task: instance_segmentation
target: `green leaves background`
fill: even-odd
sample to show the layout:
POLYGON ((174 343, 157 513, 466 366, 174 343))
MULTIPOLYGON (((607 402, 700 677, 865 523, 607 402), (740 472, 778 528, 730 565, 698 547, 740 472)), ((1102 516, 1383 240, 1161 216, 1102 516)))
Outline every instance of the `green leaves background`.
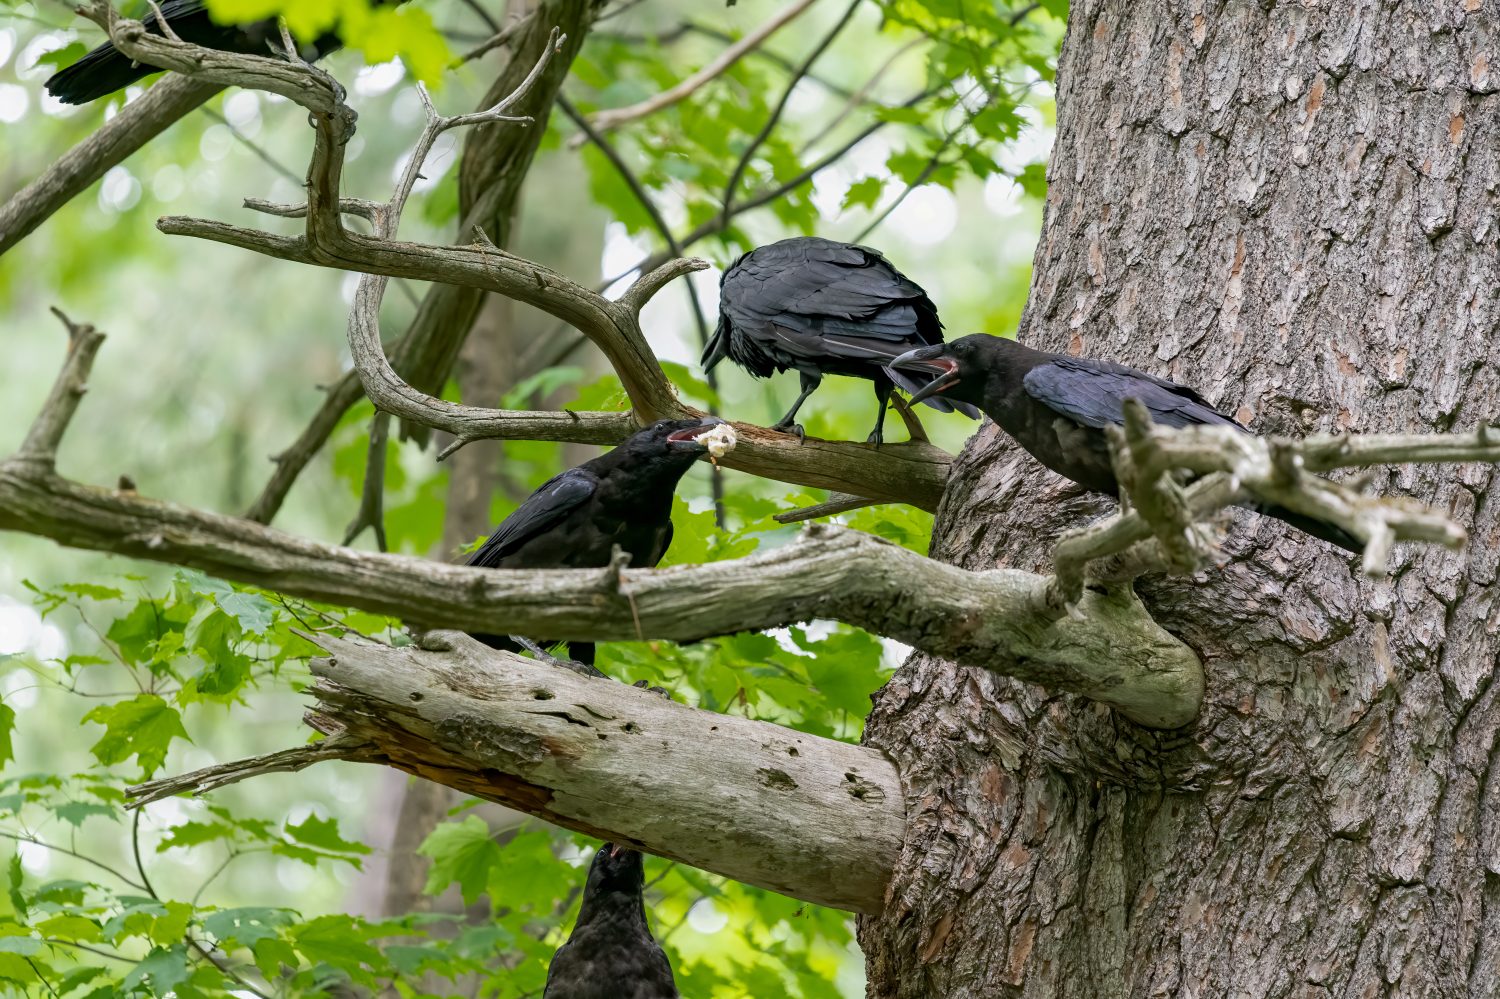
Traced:
MULTIPOLYGON (((382 921, 351 914, 384 863, 380 771, 337 763, 127 813, 122 787, 139 779, 284 747, 302 738, 308 630, 346 628, 389 642, 405 640, 393 621, 231 586, 196 572, 144 567, 6 535, 0 544, 0 845, 7 890, 0 904, 0 994, 66 996, 328 996, 349 985, 413 995, 539 996, 550 954, 567 934, 593 842, 532 822, 505 825, 469 802, 423 843, 429 896, 458 895, 472 919, 417 912, 382 921)), ((1044 184, 1052 61, 1065 13, 1059 5, 928 0, 866 0, 791 95, 774 129, 747 155, 800 63, 849 7, 826 0, 688 100, 609 135, 679 238, 720 266, 754 244, 805 231, 877 244, 937 298, 951 333, 1010 331, 1023 309, 1044 184), (735 171, 731 205, 778 195, 716 230, 735 171)), ((346 276, 160 237, 151 222, 165 212, 243 220, 242 196, 296 201, 308 147, 304 117, 283 103, 232 91, 172 129, 0 261, 0 300, 13 344, 0 371, 0 453, 13 450, 55 371, 63 342, 44 308, 54 302, 111 334, 61 459, 64 473, 106 486, 128 472, 144 493, 233 513, 246 509, 278 452, 302 427, 342 367, 346 276)), ((610 643, 599 664, 623 682, 646 679, 686 703, 857 742, 871 696, 898 665, 903 650, 852 629, 815 622, 773 634, 742 634, 692 644, 610 643)), ((326 65, 349 86, 361 118, 344 179, 348 193, 382 198, 421 121, 411 82, 427 80, 444 111, 472 107, 495 72, 493 61, 445 69, 490 30, 457 0, 427 0, 372 12, 362 0, 210 0, 230 18, 284 13, 302 34, 338 24, 352 43, 326 65)), ((649 858, 650 914, 688 997, 863 995, 850 917, 649 858)), ((519 251, 600 284, 665 243, 612 162, 554 114, 524 202, 519 251)), ((564 91, 584 113, 639 101, 684 78, 774 11, 775 0, 714 4, 651 0, 598 24, 564 91)), ((97 33, 58 5, 0 0, 0 118, 20 140, 0 160, 0 192, 18 187, 112 114, 110 101, 63 114, 41 102, 40 79, 97 42, 97 33)), ((706 467, 684 485, 669 564, 734 558, 794 538, 771 514, 827 496, 724 472, 724 530, 715 526, 706 467)), ((652 303, 646 329, 684 398, 734 418, 769 423, 790 403, 795 378, 757 382, 725 369, 713 388, 696 365, 697 335, 681 281, 652 303)), ((364 480, 370 408, 355 406, 297 487, 277 526, 325 540, 340 537, 364 480)), ((393 550, 439 558, 449 469, 412 444, 392 439, 386 464, 387 526, 393 550)), ((584 348, 484 405, 625 408, 618 381, 584 348)), ((540 482, 595 450, 518 441, 490 447, 502 479, 490 513, 496 521, 540 482)), ((831 378, 805 411, 810 434, 863 440, 872 413, 868 385, 831 378)), ((451 158, 434 162, 402 234, 451 241, 458 203, 451 158)), ((845 514, 843 522, 925 552, 931 516, 888 505, 845 514)), ((404 328, 422 289, 392 290, 383 317, 389 333, 404 328)), ((974 424, 923 412, 935 441, 957 448, 974 424)), ((551 322, 524 317, 536 339, 567 336, 551 322)), ((696 286, 712 310, 715 273, 696 286)))

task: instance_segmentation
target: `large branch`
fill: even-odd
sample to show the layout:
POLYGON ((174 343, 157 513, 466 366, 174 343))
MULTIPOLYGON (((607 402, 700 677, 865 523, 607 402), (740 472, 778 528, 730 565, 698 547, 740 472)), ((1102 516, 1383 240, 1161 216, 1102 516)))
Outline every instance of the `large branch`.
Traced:
MULTIPOLYGON (((469 131, 459 171, 460 232, 481 231, 500 248, 509 244, 523 183, 538 148, 543 128, 497 130, 490 136, 484 128, 469 131)), ((455 358, 482 306, 484 290, 435 282, 429 286, 407 330, 389 350, 390 364, 402 379, 423 392, 438 392, 445 383, 455 358)), ((365 394, 357 374, 350 372, 330 389, 327 397, 297 440, 275 457, 276 468, 252 507, 251 517, 269 523, 304 467, 324 443, 345 412, 365 394)), ((572 60, 587 33, 597 8, 590 0, 571 0, 546 5, 545 11, 568 38, 519 109, 544 122, 572 60)), ((497 75, 481 107, 487 107, 515 89, 551 44, 549 24, 530 14, 512 24, 499 43, 511 48, 512 58, 497 75)), ((611 414, 608 420, 585 427, 570 418, 545 425, 530 420, 532 431, 525 430, 525 421, 508 423, 505 432, 528 439, 548 439, 549 426, 566 430, 566 442, 614 443, 630 432, 628 414, 611 414)), ((426 426, 403 423, 403 435, 425 440, 426 426)), ((305 217, 304 207, 293 216, 305 217)), ((265 210, 262 202, 250 205, 265 210)))
POLYGON ((315 637, 330 656, 312 661, 317 704, 306 717, 310 725, 333 736, 325 743, 153 782, 131 790, 143 802, 175 793, 201 792, 269 770, 299 768, 321 757, 379 762, 564 826, 815 903, 853 911, 877 912, 903 838, 905 805, 895 767, 876 750, 800 733, 777 725, 679 705, 650 692, 610 680, 586 677, 481 646, 461 633, 439 632, 426 635, 421 649, 315 637))
POLYGON ((59 159, 42 174, 11 197, 0 209, 0 254, 4 254, 59 209, 156 136, 221 90, 220 84, 178 76, 162 79, 59 159))
POLYGON ((0 463, 0 528, 53 538, 64 545, 197 568, 214 575, 296 596, 396 616, 423 627, 599 640, 663 639, 686 642, 722 634, 778 627, 820 618, 844 621, 943 657, 1095 698, 1143 724, 1171 728, 1191 720, 1203 693, 1200 667, 1190 650, 1158 628, 1131 594, 1086 594, 1070 614, 1054 615, 1046 607, 1049 577, 1015 570, 974 573, 934 561, 860 532, 812 527, 799 542, 736 560, 655 570, 487 570, 332 546, 282 533, 249 521, 72 482, 13 458, 0 463))

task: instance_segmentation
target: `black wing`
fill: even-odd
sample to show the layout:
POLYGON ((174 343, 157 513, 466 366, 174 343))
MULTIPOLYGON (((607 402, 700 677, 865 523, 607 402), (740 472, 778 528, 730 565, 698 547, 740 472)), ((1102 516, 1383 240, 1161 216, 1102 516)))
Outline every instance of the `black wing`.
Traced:
POLYGON ((1123 401, 1134 398, 1146 406, 1155 423, 1177 428, 1195 425, 1222 425, 1244 430, 1238 423, 1213 409, 1207 401, 1191 389, 1120 364, 1064 356, 1038 366, 1024 376, 1023 385, 1028 395, 1055 411, 1085 426, 1097 429, 1122 423, 1123 401))
POLYGON ((574 468, 549 480, 528 498, 499 525, 482 546, 469 556, 465 565, 499 568, 502 559, 513 553, 528 541, 553 528, 575 509, 592 497, 597 487, 597 478, 583 468, 574 468))
POLYGON ((911 348, 942 342, 941 327, 936 308, 919 285, 902 275, 879 252, 866 247, 813 238, 798 238, 764 246, 743 257, 726 273, 722 285, 722 311, 731 323, 749 332, 769 335, 772 325, 800 333, 839 337, 838 349, 852 349, 848 341, 864 341, 863 350, 890 356, 911 348))

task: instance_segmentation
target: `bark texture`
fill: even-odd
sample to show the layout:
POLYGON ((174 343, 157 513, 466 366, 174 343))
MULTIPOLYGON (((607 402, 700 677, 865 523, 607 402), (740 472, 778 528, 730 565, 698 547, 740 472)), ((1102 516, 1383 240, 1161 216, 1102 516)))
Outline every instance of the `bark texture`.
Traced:
MULTIPOLYGON (((1343 555, 1272 522, 1238 514, 1221 567, 1195 580, 1148 580, 1137 587, 1156 620, 1199 653, 1208 676, 1205 708, 1196 723, 1175 733, 1151 733, 1081 699, 917 654, 878 697, 867 738, 898 764, 908 793, 908 833, 882 915, 861 920, 872 996, 1474 997, 1500 995, 1500 782, 1494 759, 1500 704, 1492 678, 1500 645, 1495 566, 1500 549, 1492 466, 1433 466, 1379 474, 1374 485, 1448 508, 1472 533, 1466 553, 1399 546, 1388 582, 1362 580, 1343 555)), ((1073 4, 1059 71, 1058 126, 1047 214, 1020 339, 1034 346, 1115 359, 1181 380, 1260 431, 1446 431, 1500 412, 1500 255, 1496 255, 1500 151, 1500 48, 1494 2, 1429 4, 1078 1, 1073 4)), ((1075 496, 987 424, 956 463, 932 552, 967 568, 1039 568, 1052 536, 1108 505, 1075 496)))
POLYGON ((371 759, 572 829, 824 905, 866 912, 878 907, 901 837, 903 819, 896 769, 878 752, 763 722, 691 708, 644 690, 489 650, 461 633, 432 632, 423 649, 318 638, 330 657, 312 661, 318 703, 307 719, 316 729, 375 746, 371 759))

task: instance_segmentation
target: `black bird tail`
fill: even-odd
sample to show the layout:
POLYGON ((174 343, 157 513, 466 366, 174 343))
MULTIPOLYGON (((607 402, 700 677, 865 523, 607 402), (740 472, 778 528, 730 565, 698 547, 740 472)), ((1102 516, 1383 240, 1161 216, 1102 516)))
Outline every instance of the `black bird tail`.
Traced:
POLYGON ((1266 504, 1255 504, 1248 507, 1256 512, 1282 521, 1309 535, 1356 554, 1362 553, 1364 549, 1363 543, 1339 527, 1296 512, 1278 505, 1266 504))
MULTIPOLYGON (((930 378, 889 367, 883 367, 883 371, 895 384, 909 394, 915 394, 929 382, 930 378)), ((970 404, 937 396, 932 396, 922 400, 922 403, 942 412, 958 411, 972 419, 980 419, 980 411, 970 404)))
POLYGON ((728 356, 729 350, 729 336, 726 322, 721 316, 712 336, 706 345, 700 361, 706 375, 721 360, 728 356))
POLYGON ((65 104, 84 104, 113 93, 159 70, 150 66, 138 65, 107 43, 91 51, 78 61, 55 74, 46 81, 45 90, 65 104))

